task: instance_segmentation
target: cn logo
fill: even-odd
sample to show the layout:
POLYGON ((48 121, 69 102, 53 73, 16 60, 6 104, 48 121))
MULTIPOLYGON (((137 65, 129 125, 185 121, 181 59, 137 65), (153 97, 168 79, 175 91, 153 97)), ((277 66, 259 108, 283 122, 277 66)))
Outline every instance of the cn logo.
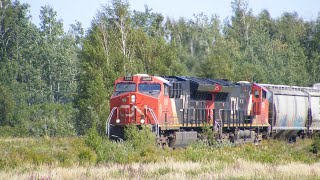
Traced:
POLYGON ((223 86, 217 85, 215 85, 215 87, 214 91, 217 92, 221 91, 222 87, 223 86))

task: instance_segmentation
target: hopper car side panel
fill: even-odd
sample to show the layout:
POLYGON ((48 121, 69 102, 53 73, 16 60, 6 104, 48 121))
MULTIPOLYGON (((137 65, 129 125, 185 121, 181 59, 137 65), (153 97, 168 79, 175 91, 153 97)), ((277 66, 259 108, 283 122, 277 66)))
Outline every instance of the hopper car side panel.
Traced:
POLYGON ((308 119, 308 97, 304 96, 299 96, 279 95, 275 95, 275 107, 276 113, 275 111, 276 117, 275 123, 272 129, 287 130, 295 129, 300 130, 306 130, 306 126, 308 119))
POLYGON ((320 130, 320 93, 310 93, 310 100, 311 120, 309 129, 312 131, 319 130, 320 130))

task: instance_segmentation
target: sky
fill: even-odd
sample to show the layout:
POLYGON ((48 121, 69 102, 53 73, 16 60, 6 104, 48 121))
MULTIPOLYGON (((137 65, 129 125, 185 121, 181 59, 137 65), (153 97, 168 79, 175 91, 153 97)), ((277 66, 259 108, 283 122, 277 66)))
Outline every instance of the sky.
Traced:
MULTIPOLYGON (((157 0, 129 0, 131 10, 144 11, 144 5, 148 4, 148 8, 152 8, 153 12, 157 12, 162 14, 166 17, 171 17, 176 19, 183 17, 190 19, 193 17, 193 14, 198 14, 202 12, 209 16, 215 14, 219 16, 221 20, 228 18, 232 15, 231 0, 157 0)), ((84 28, 86 29, 90 27, 91 22, 103 5, 110 3, 110 0, 78 0, 74 1, 68 0, 19 0, 23 3, 28 3, 30 6, 30 15, 32 16, 32 20, 37 26, 40 23, 39 16, 41 6, 48 5, 52 6, 57 13, 58 18, 63 21, 65 30, 69 30, 70 24, 73 24, 77 21, 81 22, 84 28)), ((248 0, 249 6, 255 15, 259 14, 263 9, 267 9, 273 18, 276 18, 280 16, 285 12, 297 12, 299 16, 306 20, 315 20, 320 12, 320 0, 248 0)))

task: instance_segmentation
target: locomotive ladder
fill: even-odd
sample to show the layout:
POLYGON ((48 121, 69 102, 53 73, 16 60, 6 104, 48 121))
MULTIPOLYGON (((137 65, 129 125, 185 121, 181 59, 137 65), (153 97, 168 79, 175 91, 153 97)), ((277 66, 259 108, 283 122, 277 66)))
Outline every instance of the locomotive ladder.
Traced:
POLYGON ((153 110, 154 109, 148 108, 147 107, 147 111, 149 111, 151 113, 152 117, 154 120, 156 124, 156 134, 158 138, 159 136, 159 123, 155 114, 153 110))
POLYGON ((222 135, 222 128, 223 126, 222 121, 214 121, 214 122, 216 126, 215 131, 217 128, 218 133, 221 139, 222 135))
POLYGON ((106 133, 108 137, 109 139, 110 137, 110 121, 114 113, 114 111, 118 109, 118 107, 114 107, 111 111, 106 122, 106 133))

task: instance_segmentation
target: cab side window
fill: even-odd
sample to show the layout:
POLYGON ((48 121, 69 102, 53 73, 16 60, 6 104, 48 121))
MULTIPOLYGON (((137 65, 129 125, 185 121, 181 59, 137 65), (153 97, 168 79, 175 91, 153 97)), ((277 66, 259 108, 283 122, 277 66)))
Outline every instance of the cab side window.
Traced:
POLYGON ((254 93, 255 98, 259 98, 259 91, 257 90, 255 90, 254 93))
POLYGON ((265 99, 266 99, 267 95, 267 92, 264 90, 262 90, 262 98, 265 99))
POLYGON ((164 85, 164 95, 167 96, 169 95, 169 86, 165 84, 164 85))

